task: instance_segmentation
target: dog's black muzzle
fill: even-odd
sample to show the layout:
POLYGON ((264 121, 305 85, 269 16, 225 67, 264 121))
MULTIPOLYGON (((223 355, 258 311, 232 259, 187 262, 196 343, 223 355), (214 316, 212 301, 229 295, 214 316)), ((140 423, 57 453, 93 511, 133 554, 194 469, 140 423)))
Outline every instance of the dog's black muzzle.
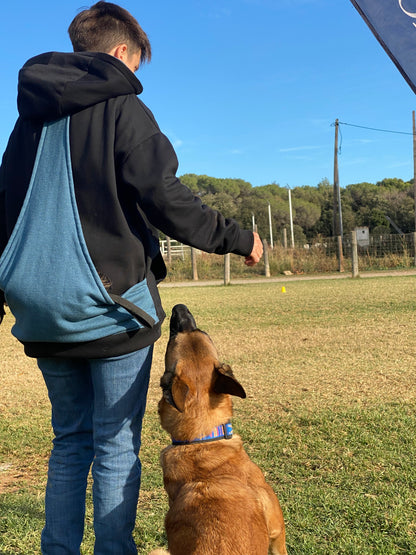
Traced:
POLYGON ((189 332, 193 331, 197 328, 195 320, 193 316, 185 304, 178 304, 173 307, 172 311, 172 315, 170 321, 170 337, 174 336, 182 332, 189 332))

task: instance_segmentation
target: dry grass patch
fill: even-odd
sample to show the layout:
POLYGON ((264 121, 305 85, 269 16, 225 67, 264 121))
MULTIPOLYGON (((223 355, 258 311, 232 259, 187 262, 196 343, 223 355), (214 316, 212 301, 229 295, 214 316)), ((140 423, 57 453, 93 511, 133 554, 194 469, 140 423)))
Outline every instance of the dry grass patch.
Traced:
POLYGON ((282 284, 276 283, 221 288, 161 290, 167 307, 183 301, 194 312, 199 326, 210 333, 223 359, 231 364, 247 389, 250 397, 267 404, 293 402, 314 406, 322 406, 322 402, 339 404, 359 401, 368 404, 398 400, 408 401, 415 398, 415 381, 413 369, 416 358, 416 302, 414 297, 415 277, 317 282, 290 282, 286 284, 286 293, 281 292, 282 284))
POLYGON ((0 435, 1 439, 0 460, 0 493, 16 491, 22 488, 44 485, 45 481, 45 472, 50 445, 51 435, 49 420, 49 402, 41 374, 36 365, 36 361, 25 356, 21 345, 10 333, 13 320, 8 312, 0 329, 0 435))
MULTIPOLYGON (((195 316, 198 326, 210 334, 223 361, 230 363, 248 393, 248 399, 235 401, 235 429, 241 435, 252 458, 260 464, 281 499, 288 525, 288 542, 291 554, 310 555, 329 553, 371 555, 416 554, 416 472, 414 468, 416 413, 415 363, 416 357, 416 302, 414 277, 349 280, 285 282, 286 294, 281 291, 282 283, 267 283, 225 287, 176 287, 160 289, 168 316, 174 304, 186 303, 195 316)), ((9 334, 12 318, 8 315, 0 330, 0 494, 0 554, 38 554, 47 456, 51 447, 50 410, 44 383, 34 361, 25 357, 22 348, 9 334)), ((168 317, 163 326, 163 337, 156 345, 143 434, 143 479, 136 539, 140 554, 165 544, 163 520, 167 505, 159 462, 159 452, 170 441, 158 424, 157 403, 160 397, 159 381, 164 369, 164 355, 168 334, 168 317)), ((92 512, 89 500, 84 555, 93 554, 92 512)))

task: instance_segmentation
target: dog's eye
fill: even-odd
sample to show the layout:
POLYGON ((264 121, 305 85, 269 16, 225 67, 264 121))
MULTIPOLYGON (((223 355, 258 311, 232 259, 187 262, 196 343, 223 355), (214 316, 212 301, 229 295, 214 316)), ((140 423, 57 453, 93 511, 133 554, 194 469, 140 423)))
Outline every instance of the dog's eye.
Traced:
POLYGON ((170 390, 172 383, 173 378, 175 374, 174 371, 165 371, 165 372, 162 376, 160 381, 160 385, 163 390, 168 389, 170 390))
POLYGON ((166 389, 164 390, 163 391, 163 397, 166 402, 171 405, 173 404, 173 399, 172 394, 170 389, 166 389))

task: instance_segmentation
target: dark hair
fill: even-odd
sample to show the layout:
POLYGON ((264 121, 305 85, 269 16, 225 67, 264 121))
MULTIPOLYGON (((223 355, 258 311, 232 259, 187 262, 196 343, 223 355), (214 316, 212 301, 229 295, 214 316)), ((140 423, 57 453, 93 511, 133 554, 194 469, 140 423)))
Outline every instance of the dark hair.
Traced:
POLYGON ((109 52, 120 44, 126 43, 131 52, 141 52, 141 63, 151 60, 151 47, 148 37, 134 17, 125 9, 115 4, 103 1, 99 1, 88 9, 84 10, 77 15, 71 23, 68 29, 69 35, 75 52, 80 51, 109 52))

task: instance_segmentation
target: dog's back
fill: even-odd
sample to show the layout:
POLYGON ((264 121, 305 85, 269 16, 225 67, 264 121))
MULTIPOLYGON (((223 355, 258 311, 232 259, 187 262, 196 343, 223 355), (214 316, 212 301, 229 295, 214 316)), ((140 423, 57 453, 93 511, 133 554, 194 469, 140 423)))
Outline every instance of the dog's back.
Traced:
POLYGON ((170 508, 167 514, 165 523, 169 542, 169 548, 172 555, 196 554, 200 555, 225 554, 254 555, 267 553, 270 536, 276 537, 282 534, 282 523, 281 510, 276 497, 265 481, 260 469, 249 459, 243 448, 241 440, 237 435, 223 444, 186 446, 165 449, 162 455, 165 487, 169 497, 170 508))

